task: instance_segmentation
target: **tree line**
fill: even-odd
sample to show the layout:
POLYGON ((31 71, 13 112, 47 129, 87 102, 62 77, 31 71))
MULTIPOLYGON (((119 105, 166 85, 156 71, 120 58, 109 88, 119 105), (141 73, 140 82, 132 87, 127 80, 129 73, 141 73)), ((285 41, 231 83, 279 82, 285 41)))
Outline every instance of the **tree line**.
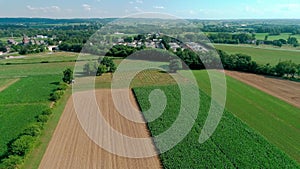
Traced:
POLYGON ((269 64, 258 64, 257 62, 253 61, 251 56, 243 54, 229 54, 221 50, 217 50, 217 54, 213 52, 194 52, 193 50, 186 48, 185 49, 179 48, 175 51, 170 51, 150 49, 140 55, 138 54, 131 54, 134 52, 139 50, 132 47, 124 46, 117 46, 113 47, 107 56, 116 57, 122 57, 124 58, 130 55, 132 55, 134 59, 140 59, 147 60, 147 58, 153 60, 153 58, 158 58, 157 62, 158 61, 169 61, 172 68, 171 72, 175 72, 179 69, 186 69, 188 68, 193 70, 208 69, 220 69, 219 62, 219 57, 223 65, 224 69, 229 70, 241 71, 246 72, 265 75, 284 77, 295 78, 296 75, 300 76, 300 64, 293 63, 292 61, 280 61, 277 65, 273 66, 269 64), (183 64, 179 66, 177 58, 180 58, 183 64), (122 51, 118 51, 119 48, 122 51), (178 57, 173 57, 176 55, 178 57))
POLYGON ((254 33, 251 34, 247 33, 234 33, 236 34, 230 33, 224 33, 220 32, 218 33, 209 33, 208 36, 209 40, 210 40, 214 43, 234 44, 252 44, 255 42, 256 45, 264 44, 268 45, 272 45, 280 47, 285 44, 287 44, 297 47, 299 46, 299 42, 298 42, 297 38, 291 36, 290 35, 288 39, 281 39, 283 38, 276 40, 268 40, 269 36, 272 36, 270 35, 266 35, 264 40, 257 40, 254 33))
POLYGON ((274 76, 293 78, 295 78, 296 75, 300 76, 300 64, 295 63, 290 60, 284 61, 279 61, 278 65, 273 66, 268 63, 266 64, 259 64, 256 62, 252 60, 251 56, 246 55, 242 54, 234 54, 230 55, 225 52, 221 50, 217 50, 220 57, 224 67, 224 69, 231 70, 241 71, 246 72, 258 74, 274 76))

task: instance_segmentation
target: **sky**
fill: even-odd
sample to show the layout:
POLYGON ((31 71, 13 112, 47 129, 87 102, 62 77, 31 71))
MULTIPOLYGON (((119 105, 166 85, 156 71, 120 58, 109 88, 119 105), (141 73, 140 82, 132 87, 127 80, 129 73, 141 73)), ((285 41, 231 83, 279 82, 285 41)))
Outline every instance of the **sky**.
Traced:
POLYGON ((97 18, 120 17, 127 17, 139 13, 152 12, 168 14, 179 18, 190 19, 300 19, 300 0, 205 0, 207 1, 201 0, 0 0, 0 17, 32 17, 55 18, 97 18))

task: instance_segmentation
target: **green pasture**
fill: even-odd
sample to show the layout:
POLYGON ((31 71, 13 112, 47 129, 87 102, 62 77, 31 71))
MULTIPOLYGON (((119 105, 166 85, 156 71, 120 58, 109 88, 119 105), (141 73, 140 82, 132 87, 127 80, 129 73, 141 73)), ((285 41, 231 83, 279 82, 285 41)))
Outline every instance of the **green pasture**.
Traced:
POLYGON ((253 60, 261 64, 271 63, 269 64, 274 65, 275 65, 280 61, 291 60, 296 63, 300 65, 300 51, 281 50, 275 49, 266 49, 255 47, 256 46, 251 47, 232 45, 214 44, 214 46, 218 49, 222 50, 230 54, 235 54, 240 53, 245 54, 251 56, 253 60))

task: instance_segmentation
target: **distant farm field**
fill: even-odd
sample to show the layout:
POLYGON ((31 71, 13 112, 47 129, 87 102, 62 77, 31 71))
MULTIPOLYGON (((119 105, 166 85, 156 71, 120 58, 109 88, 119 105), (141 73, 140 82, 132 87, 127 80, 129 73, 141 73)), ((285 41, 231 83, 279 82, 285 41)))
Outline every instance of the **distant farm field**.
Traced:
MULTIPOLYGON (((300 168, 297 164, 277 148, 266 141, 262 136, 258 134, 243 123, 237 118, 229 112, 226 111, 223 115, 222 119, 212 137, 202 144, 201 145, 198 141, 200 133, 208 113, 210 101, 210 97, 200 91, 201 96, 200 109, 194 125, 187 136, 178 144, 172 149, 160 155, 164 167, 167 168, 246 168, 250 166, 253 168, 283 168, 287 167, 296 168, 300 168)), ((179 88, 176 86, 167 86, 163 87, 151 87, 135 88, 134 91, 141 108, 145 113, 151 106, 148 97, 152 90, 157 89, 163 90, 167 98, 167 105, 163 113, 159 118, 152 122, 148 123, 152 136, 157 136, 168 129, 175 122, 176 118, 180 118, 178 115, 180 109, 181 99, 179 88)), ((154 139, 155 144, 160 151, 164 145, 169 143, 154 139)), ((189 105, 184 105, 184 110, 189 110, 189 105)), ((147 115, 145 115, 146 121, 147 119, 147 115)), ((177 132, 181 132, 179 128, 177 132)), ((179 135, 183 133, 178 133, 179 135)))
POLYGON ((269 64, 274 65, 275 65, 280 61, 291 60, 296 63, 300 65, 300 51, 279 50, 277 49, 266 49, 253 47, 249 47, 234 45, 230 45, 214 44, 214 46, 218 49, 222 50, 230 54, 235 54, 239 53, 246 54, 252 57, 253 60, 261 64, 271 63, 269 64))
POLYGON ((287 40, 290 36, 293 37, 297 38, 298 41, 300 41, 300 35, 293 35, 290 33, 282 33, 279 35, 270 35, 267 33, 255 33, 256 36, 255 36, 257 40, 265 40, 265 36, 268 35, 268 39, 266 40, 272 40, 270 41, 276 40, 283 39, 287 40))
MULTIPOLYGON (((293 37, 297 38, 297 39, 300 43, 300 34, 294 35, 293 35, 290 33, 282 33, 279 35, 269 35, 269 33, 255 33, 255 38, 258 40, 265 40, 265 37, 268 36, 268 39, 266 39, 270 41, 282 39, 287 40, 290 36, 293 37)), ((211 34, 217 34, 217 32, 205 32, 206 35, 211 34)), ((250 32, 249 35, 251 35, 250 32)))
MULTIPOLYGON (((23 56, 21 57, 23 58, 18 58, 4 59, 0 60, 0 64, 4 65, 15 64, 25 64, 40 63, 59 62, 74 62, 78 59, 79 53, 67 52, 45 52, 43 53, 31 54, 23 56)), ((83 57, 80 58, 83 58, 85 60, 91 60, 96 59, 100 56, 98 56, 87 54, 83 57)))
POLYGON ((62 75, 63 70, 67 67, 73 68, 75 63, 73 62, 62 62, 58 63, 49 63, 27 64, 7 65, 0 65, 0 77, 7 78, 11 78, 28 76, 43 75, 58 75, 58 74, 62 75))
MULTIPOLYGON (((271 143, 275 145, 300 163, 300 122, 299 124, 300 118, 299 109, 283 101, 246 84, 227 76, 227 94, 226 109, 260 133, 271 143)), ((194 71, 200 89, 209 95, 211 94, 211 88, 208 75, 206 71, 194 71)), ((215 78, 220 77, 221 72, 213 71, 212 72, 215 78)), ((183 71, 179 73, 186 73, 183 71)))

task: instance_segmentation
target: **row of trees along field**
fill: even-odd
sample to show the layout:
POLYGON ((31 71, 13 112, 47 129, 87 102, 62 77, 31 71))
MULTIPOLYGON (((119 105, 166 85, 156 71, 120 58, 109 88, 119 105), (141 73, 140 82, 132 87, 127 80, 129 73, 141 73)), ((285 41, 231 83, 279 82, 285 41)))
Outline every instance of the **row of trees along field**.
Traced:
POLYGON ((263 65, 259 64, 252 60, 251 56, 246 55, 242 54, 236 54, 230 55, 223 51, 219 50, 218 52, 224 67, 224 69, 230 70, 234 70, 252 73, 265 75, 276 76, 284 77, 285 76, 289 78, 295 78, 295 74, 296 75, 300 76, 300 64, 293 63, 293 62, 289 60, 287 61, 279 61, 278 65, 273 66, 268 63, 263 65))
POLYGON ((228 23, 227 26, 224 22, 224 25, 210 25, 208 24, 203 26, 203 27, 201 30, 204 32, 225 32, 229 33, 236 32, 240 32, 242 29, 244 32, 255 33, 267 33, 270 35, 279 35, 282 33, 290 33, 293 35, 300 34, 300 26, 298 25, 287 25, 281 24, 283 25, 269 24, 246 24, 245 26, 241 26, 241 23, 228 23))
POLYGON ((287 39, 283 39, 281 38, 277 40, 268 40, 269 36, 270 35, 266 35, 264 40, 257 40, 254 33, 250 34, 244 33, 238 33, 234 34, 230 33, 209 33, 208 36, 209 39, 214 43, 234 44, 251 44, 255 43, 257 45, 264 44, 268 45, 272 45, 281 47, 283 45, 291 45, 295 47, 298 47, 299 45, 297 38, 289 36, 289 38, 287 39))
MULTIPOLYGON (((217 56, 212 52, 204 53, 201 52, 197 53, 189 49, 184 49, 178 48, 176 51, 170 54, 166 54, 166 51, 161 50, 147 49, 152 52, 145 53, 142 55, 136 55, 144 57, 140 59, 147 59, 147 57, 153 59, 153 53, 158 53, 159 51, 160 55, 154 54, 160 57, 159 61, 171 61, 172 72, 176 72, 176 69, 184 68, 197 69, 219 69, 218 60, 220 56, 224 69, 240 71, 259 74, 284 77, 295 78, 296 75, 300 76, 300 64, 293 63, 292 61, 280 61, 277 65, 273 66, 269 64, 264 64, 262 65, 252 60, 251 56, 243 54, 232 54, 230 55, 225 52, 221 50, 217 51, 219 56, 217 56), (174 61, 179 57, 184 63, 186 63, 181 66, 177 66, 179 61, 174 61), (172 57, 176 55, 177 57, 172 57)), ((130 55, 134 52, 140 50, 139 48, 135 48, 126 46, 122 46, 118 45, 118 46, 113 47, 107 55, 114 57, 126 57, 130 55)))

